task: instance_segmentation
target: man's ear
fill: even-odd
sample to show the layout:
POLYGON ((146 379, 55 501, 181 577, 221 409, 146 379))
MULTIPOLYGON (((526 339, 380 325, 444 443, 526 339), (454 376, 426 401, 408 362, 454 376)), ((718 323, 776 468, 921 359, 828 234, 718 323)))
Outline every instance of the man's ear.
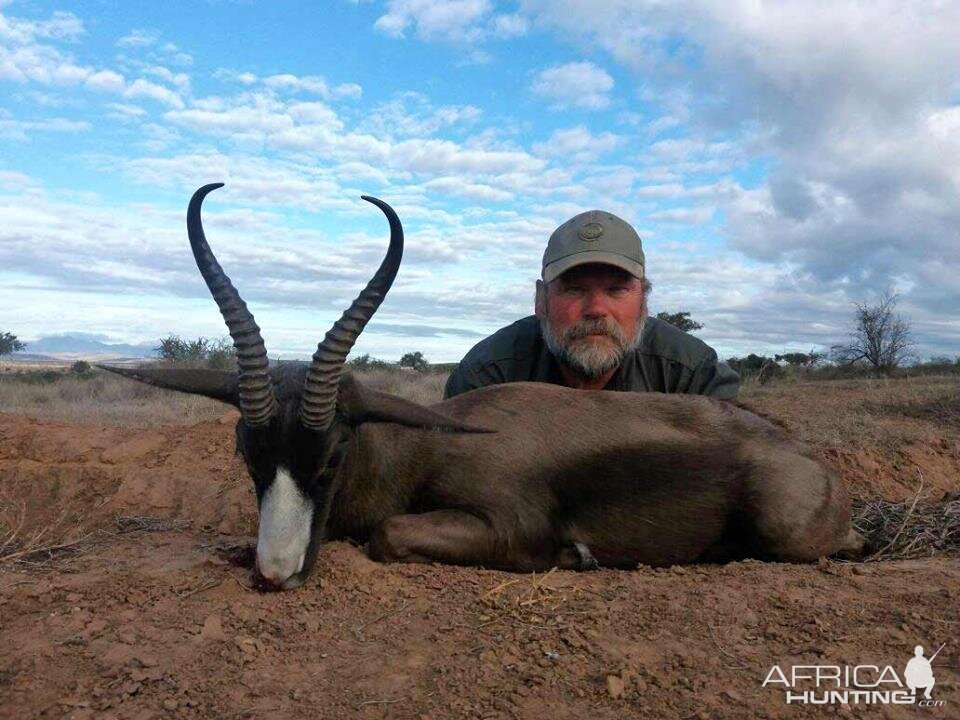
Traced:
POLYGON ((537 318, 543 320, 546 316, 546 300, 547 284, 540 280, 536 280, 535 299, 535 314, 537 318))

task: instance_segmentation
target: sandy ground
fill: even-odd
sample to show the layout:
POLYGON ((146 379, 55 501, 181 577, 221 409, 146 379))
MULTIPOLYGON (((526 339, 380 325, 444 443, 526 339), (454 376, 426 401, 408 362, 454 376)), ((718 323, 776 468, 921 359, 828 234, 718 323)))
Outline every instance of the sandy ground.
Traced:
MULTIPOLYGON (((456 567, 375 564, 349 543, 327 544, 307 585, 295 592, 262 594, 249 588, 256 515, 252 487, 233 449, 233 414, 189 427, 125 428, 67 424, 0 414, 0 488, 6 513, 24 510, 19 536, 27 540, 46 526, 61 548, 0 568, 0 717, 7 718, 554 718, 802 718, 832 716, 960 718, 960 564, 953 558, 798 566, 750 561, 717 566, 523 575, 456 567), (761 686, 773 665, 890 665, 900 676, 917 643, 932 650, 946 642, 934 665, 937 707, 786 705, 782 686, 761 686)), ((913 474, 871 469, 863 450, 832 458, 854 493, 909 497, 913 474)), ((960 449, 937 441, 927 468, 933 490, 959 490, 960 449)), ((785 405, 776 409, 788 425, 805 412, 823 412, 816 403, 810 409, 785 405)))

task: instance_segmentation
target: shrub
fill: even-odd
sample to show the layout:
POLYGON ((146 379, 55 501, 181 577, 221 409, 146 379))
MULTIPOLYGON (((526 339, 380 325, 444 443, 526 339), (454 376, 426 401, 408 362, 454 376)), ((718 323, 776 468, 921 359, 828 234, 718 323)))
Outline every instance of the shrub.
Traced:
POLYGON ((91 375, 91 366, 87 361, 79 360, 71 364, 70 370, 71 374, 78 377, 86 377, 91 375))

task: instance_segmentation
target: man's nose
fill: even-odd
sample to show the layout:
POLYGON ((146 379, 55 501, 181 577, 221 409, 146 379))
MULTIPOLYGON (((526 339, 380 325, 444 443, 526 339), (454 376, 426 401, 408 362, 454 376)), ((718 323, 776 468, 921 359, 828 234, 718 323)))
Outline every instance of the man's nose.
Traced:
POLYGON ((597 317, 606 317, 609 313, 609 308, 607 300, 603 292, 590 292, 585 296, 584 301, 583 312, 584 316, 592 318, 597 317))

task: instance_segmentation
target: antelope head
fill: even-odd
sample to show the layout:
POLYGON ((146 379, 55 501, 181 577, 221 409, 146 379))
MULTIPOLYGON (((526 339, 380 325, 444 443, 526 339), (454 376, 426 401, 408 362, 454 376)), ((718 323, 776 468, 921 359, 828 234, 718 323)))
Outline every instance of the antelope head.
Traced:
POLYGON ((191 198, 187 218, 188 234, 195 261, 225 321, 236 350, 238 372, 203 369, 150 368, 131 369, 112 367, 103 368, 157 386, 210 397, 235 405, 242 413, 236 427, 237 443, 255 486, 259 512, 257 569, 267 583, 278 590, 300 586, 315 562, 351 433, 361 423, 371 421, 397 422, 408 426, 469 430, 420 405, 364 388, 344 371, 345 360, 361 331, 382 302, 399 269, 403 247, 403 231, 398 216, 388 204, 374 197, 362 196, 385 214, 390 226, 389 250, 373 278, 320 342, 310 364, 270 366, 264 341, 254 317, 217 261, 204 235, 200 212, 204 197, 223 183, 202 186, 191 198))

